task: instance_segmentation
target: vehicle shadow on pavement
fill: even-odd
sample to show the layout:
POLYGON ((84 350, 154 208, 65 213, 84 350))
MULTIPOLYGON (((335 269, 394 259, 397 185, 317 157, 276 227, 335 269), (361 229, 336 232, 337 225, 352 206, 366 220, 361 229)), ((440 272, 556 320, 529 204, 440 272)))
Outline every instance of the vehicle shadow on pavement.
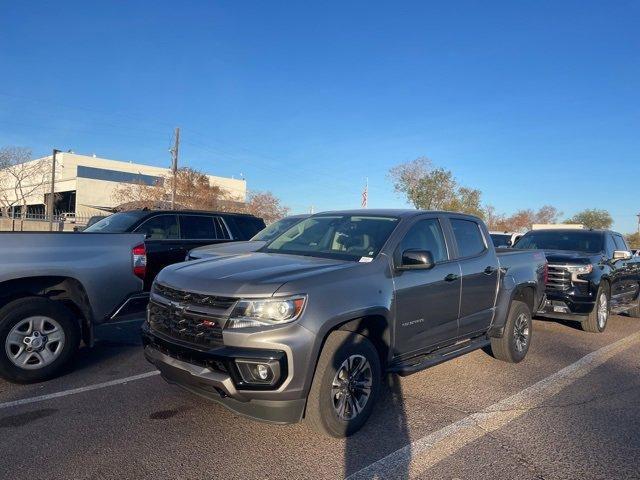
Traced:
POLYGON ((534 320, 549 323, 553 323, 567 327, 575 330, 582 331, 581 324, 579 321, 566 320, 562 319, 546 317, 534 316, 534 320))
POLYGON ((68 373, 102 365, 107 365, 110 359, 130 353, 135 355, 141 351, 141 341, 140 330, 143 320, 138 321, 103 325, 96 327, 95 333, 95 345, 91 348, 83 347, 77 353, 68 373))
MULTIPOLYGON (((370 418, 363 428, 355 434, 346 438, 344 456, 346 478, 398 449, 402 448, 411 442, 400 379, 397 375, 386 375, 383 379, 385 383, 381 389, 380 396, 370 418)), ((409 479, 409 472, 405 465, 398 466, 392 475, 394 480, 409 479)))

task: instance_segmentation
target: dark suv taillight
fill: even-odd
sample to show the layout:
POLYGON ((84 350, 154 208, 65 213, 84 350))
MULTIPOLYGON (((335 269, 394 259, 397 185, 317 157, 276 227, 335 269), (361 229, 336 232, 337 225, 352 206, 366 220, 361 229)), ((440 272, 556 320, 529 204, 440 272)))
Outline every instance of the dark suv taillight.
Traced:
POLYGON ((134 275, 144 280, 146 272, 147 259, 146 252, 146 248, 144 243, 135 246, 132 250, 133 270, 134 275))

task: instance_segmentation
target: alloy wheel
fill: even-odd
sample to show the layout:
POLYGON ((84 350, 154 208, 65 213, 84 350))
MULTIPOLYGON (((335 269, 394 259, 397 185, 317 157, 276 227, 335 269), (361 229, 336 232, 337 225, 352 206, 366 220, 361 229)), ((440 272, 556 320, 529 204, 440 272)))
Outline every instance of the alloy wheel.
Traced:
POLYGON ((334 409, 339 418, 342 420, 348 421, 356 417, 365 407, 371 394, 373 380, 373 376, 371 366, 368 360, 362 355, 350 355, 341 365, 335 375, 332 383, 331 394, 334 409))
POLYGON ((598 322, 598 326, 601 330, 605 327, 608 317, 608 301, 606 293, 600 293, 597 315, 598 322))
POLYGON ((514 323, 514 327, 513 334, 515 342, 515 347, 518 352, 523 352, 527 345, 529 340, 530 329, 528 316, 524 313, 520 313, 516 319, 514 323))

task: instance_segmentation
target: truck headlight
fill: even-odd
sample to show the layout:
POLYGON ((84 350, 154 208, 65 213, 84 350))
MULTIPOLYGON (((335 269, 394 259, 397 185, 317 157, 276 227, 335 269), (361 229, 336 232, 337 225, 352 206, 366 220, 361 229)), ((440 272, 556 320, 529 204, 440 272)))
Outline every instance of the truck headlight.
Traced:
POLYGON ((231 314, 228 322, 226 328, 236 329, 239 328, 282 324, 294 321, 299 317, 306 303, 306 295, 295 295, 297 296, 252 300, 246 299, 238 301, 231 314))
POLYGON ((565 267, 569 272, 577 275, 588 274, 592 272, 593 268, 592 264, 586 264, 584 265, 569 265, 565 267))

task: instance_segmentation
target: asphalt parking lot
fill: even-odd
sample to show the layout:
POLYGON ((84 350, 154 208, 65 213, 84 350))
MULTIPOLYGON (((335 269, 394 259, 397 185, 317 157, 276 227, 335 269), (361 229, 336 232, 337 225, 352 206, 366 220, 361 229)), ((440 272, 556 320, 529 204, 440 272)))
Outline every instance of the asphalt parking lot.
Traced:
POLYGON ((97 347, 79 352, 76 370, 44 384, 21 386, 0 381, 0 477, 4 479, 105 478, 354 478, 531 479, 640 478, 640 320, 614 315, 603 335, 583 333, 572 324, 542 320, 535 321, 533 342, 526 360, 518 365, 504 364, 479 351, 404 379, 392 378, 371 420, 358 434, 341 441, 317 435, 304 424, 281 426, 258 423, 233 414, 222 407, 168 385, 146 364, 138 342, 138 322, 101 328, 97 347))

